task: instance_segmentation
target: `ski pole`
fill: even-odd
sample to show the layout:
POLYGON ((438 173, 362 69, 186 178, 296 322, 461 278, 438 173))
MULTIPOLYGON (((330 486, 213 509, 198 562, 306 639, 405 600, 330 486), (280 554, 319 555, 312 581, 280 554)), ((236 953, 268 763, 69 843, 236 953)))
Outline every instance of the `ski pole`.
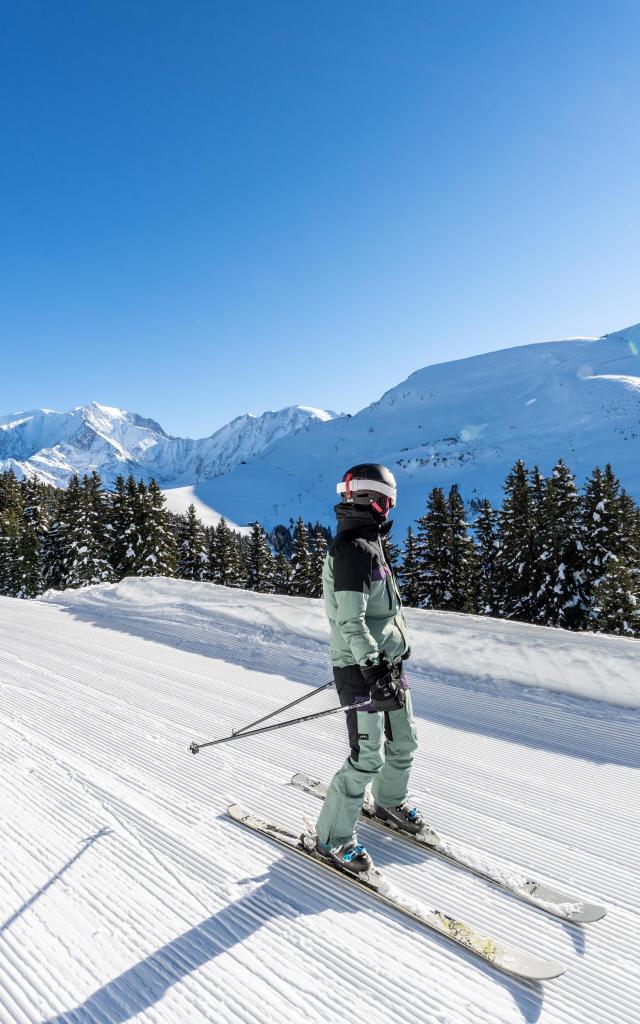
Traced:
POLYGON ((293 701, 261 718, 238 729, 232 729, 232 735, 239 735, 244 732, 251 729, 256 726, 279 714, 284 712, 302 702, 334 685, 334 681, 332 680, 321 686, 313 688, 311 691, 293 701))
POLYGON ((192 754, 196 754, 203 748, 228 742, 234 740, 264 733, 293 725, 311 721, 340 712, 347 712, 353 710, 367 710, 371 707, 368 700, 350 705, 337 707, 313 714, 282 722, 249 731, 233 733, 229 736, 203 743, 192 742, 188 749, 192 754))

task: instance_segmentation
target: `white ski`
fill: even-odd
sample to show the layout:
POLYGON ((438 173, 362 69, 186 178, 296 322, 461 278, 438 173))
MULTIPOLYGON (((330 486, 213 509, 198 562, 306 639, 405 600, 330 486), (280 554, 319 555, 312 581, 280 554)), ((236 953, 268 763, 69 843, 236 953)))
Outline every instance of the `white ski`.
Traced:
MULTIPOLYGON (((491 856, 437 832, 428 826, 420 833, 413 835, 400 831, 394 826, 375 817, 373 800, 367 787, 362 813, 364 819, 406 841, 424 848, 471 872, 492 882, 526 902, 564 920, 574 923, 586 923, 599 920, 606 915, 606 908, 569 895, 557 888, 531 878, 521 869, 510 867, 491 856)), ((325 796, 328 788, 327 784, 298 772, 291 779, 292 784, 322 800, 325 796)))
POLYGON ((475 954, 499 970, 522 979, 533 981, 549 980, 561 976, 567 969, 562 962, 537 956, 482 934, 470 926, 440 911, 426 907, 396 889, 377 868, 357 875, 347 872, 315 851, 315 837, 308 833, 299 835, 255 815, 236 804, 231 804, 227 810, 231 818, 249 828, 274 840, 291 851, 334 874, 430 929, 442 935, 475 954))

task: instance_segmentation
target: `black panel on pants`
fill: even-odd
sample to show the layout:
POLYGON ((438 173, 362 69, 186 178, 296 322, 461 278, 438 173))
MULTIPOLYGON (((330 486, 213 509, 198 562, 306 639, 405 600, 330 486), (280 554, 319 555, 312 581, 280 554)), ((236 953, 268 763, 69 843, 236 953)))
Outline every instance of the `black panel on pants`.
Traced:
MULTIPOLYGON (((334 666, 333 671, 335 684, 341 706, 347 706, 354 703, 360 698, 369 698, 370 688, 364 678, 358 665, 342 667, 334 666)), ((347 727, 351 751, 350 755, 352 761, 358 762, 360 749, 358 736, 357 713, 354 709, 346 713, 347 727)))

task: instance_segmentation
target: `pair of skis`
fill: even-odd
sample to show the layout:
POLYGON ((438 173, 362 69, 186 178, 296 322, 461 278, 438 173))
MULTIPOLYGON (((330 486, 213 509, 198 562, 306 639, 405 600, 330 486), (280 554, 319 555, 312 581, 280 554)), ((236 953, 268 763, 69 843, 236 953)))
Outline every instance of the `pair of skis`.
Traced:
MULTIPOLYGON (((550 980, 563 974, 567 968, 562 962, 530 953, 481 933, 471 926, 441 911, 424 906, 395 888, 378 868, 357 875, 350 873, 318 854, 315 848, 315 838, 309 833, 298 834, 267 821, 234 804, 228 807, 228 813, 234 820, 276 841, 288 849, 334 873, 421 924, 452 940, 500 970, 514 976, 531 981, 550 980)), ((375 817, 371 795, 367 789, 362 814, 364 819, 408 842, 426 849, 498 885, 524 901, 566 921, 579 924, 598 920, 606 914, 605 908, 571 896, 554 887, 538 882, 522 872, 507 868, 497 860, 434 831, 428 827, 416 835, 410 835, 375 817)), ((292 784, 320 799, 324 799, 328 788, 325 784, 299 772, 291 778, 292 784)))

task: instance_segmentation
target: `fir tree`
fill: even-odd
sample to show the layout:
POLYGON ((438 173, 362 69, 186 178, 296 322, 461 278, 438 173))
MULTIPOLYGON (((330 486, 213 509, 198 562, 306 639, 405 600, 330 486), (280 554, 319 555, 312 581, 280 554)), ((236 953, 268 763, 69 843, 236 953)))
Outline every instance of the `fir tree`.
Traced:
POLYGON ((403 602, 407 605, 413 607, 418 607, 421 601, 420 576, 417 555, 417 543, 411 526, 409 526, 407 532, 404 548, 404 556, 398 570, 398 580, 403 602))
POLYGON ((247 588, 256 592, 265 593, 273 592, 274 586, 274 572, 273 559, 265 532, 259 523, 252 523, 252 530, 247 555, 247 588))
POLYGON ((534 528, 528 475, 523 462, 519 460, 508 475, 504 486, 505 496, 498 522, 498 534, 499 548, 496 563, 499 575, 500 603, 500 615, 505 618, 531 621, 536 609, 537 591, 532 584, 537 574, 534 528))
POLYGON ((170 519, 165 507, 166 499, 155 479, 152 479, 147 490, 142 483, 139 489, 140 506, 144 513, 140 527, 141 542, 140 546, 138 575, 143 577, 148 576, 171 576, 175 575, 177 556, 175 541, 171 529, 170 519))
POLYGON ((473 542, 469 535, 464 505, 457 485, 453 484, 450 490, 447 501, 449 579, 448 590, 443 607, 453 611, 472 612, 476 610, 475 586, 475 554, 473 542))
POLYGON ((479 513, 473 527, 476 540, 476 554, 475 569, 476 581, 475 586, 478 611, 485 615, 497 615, 500 607, 498 588, 498 573, 496 565, 499 546, 496 530, 497 514, 489 501, 484 499, 479 506, 479 513))
MULTIPOLYGON (((610 465, 606 465, 604 472, 596 467, 587 482, 583 504, 583 525, 585 553, 585 571, 587 591, 590 605, 589 614, 593 626, 597 629, 602 628, 600 620, 612 621, 611 614, 607 609, 613 606, 625 608, 637 598, 637 584, 632 568, 626 561, 630 553, 629 542, 625 534, 629 517, 626 502, 621 501, 620 485, 610 465), (625 584, 630 587, 626 601, 622 600, 619 588, 625 584)), ((620 621, 626 621, 626 613, 621 614, 620 621)))
POLYGON ((291 594, 291 585, 292 567, 290 561, 283 552, 279 552, 274 556, 273 571, 273 579, 274 593, 282 595, 287 595, 291 594))
POLYGON ((300 596, 312 596, 314 588, 314 581, 312 575, 312 563, 309 542, 308 530, 299 516, 295 529, 293 542, 291 590, 292 594, 300 596))
POLYGON ((599 631, 629 637, 640 637, 640 602, 637 595, 637 584, 631 569, 614 554, 607 559, 606 570, 597 582, 593 594, 593 613, 599 631))
POLYGON ((110 560, 115 575, 118 580, 134 574, 136 562, 135 552, 132 543, 132 537, 134 529, 134 505, 137 501, 137 491, 132 475, 127 483, 122 475, 118 475, 115 481, 114 490, 111 496, 111 513, 112 541, 110 553, 110 560))
POLYGON ((44 591, 44 568, 42 540, 33 525, 26 525, 22 530, 17 545, 17 555, 15 591, 15 596, 19 598, 35 598, 44 591))
POLYGON ((310 587, 309 596, 316 598, 322 597, 323 591, 323 574, 326 554, 327 552, 327 540, 325 532, 319 524, 316 524, 312 537, 313 545, 310 557, 310 571, 309 575, 310 583, 310 587))
POLYGON ((236 534, 229 527, 225 518, 221 517, 216 528, 211 531, 212 535, 210 544, 211 570, 211 579, 216 583, 227 586, 236 587, 242 586, 244 582, 244 575, 241 568, 239 547, 236 534))
POLYGON ((580 501, 573 476, 563 460, 559 460, 547 482, 543 520, 538 529, 538 535, 541 540, 541 552, 539 560, 543 570, 537 598, 537 620, 543 624, 578 630, 584 626, 588 609, 585 582, 584 561, 580 522, 580 501))
POLYGON ((204 528, 202 522, 198 519, 194 505, 190 504, 185 515, 178 517, 179 523, 177 561, 177 576, 183 579, 195 581, 204 581, 209 577, 208 555, 204 528))
POLYGON ((20 553, 21 523, 20 511, 18 507, 11 508, 6 507, 0 513, 0 594, 13 597, 17 596, 20 589, 19 557, 20 553))
POLYGON ((535 466, 529 474, 529 499, 530 521, 529 548, 529 570, 530 574, 528 583, 529 595, 528 610, 526 621, 533 623, 545 622, 544 596, 547 572, 545 546, 547 530, 548 498, 547 480, 539 467, 535 466))
POLYGON ((449 520, 447 504, 442 488, 436 487, 430 493, 427 504, 427 512, 419 519, 416 541, 416 554, 421 607, 440 609, 446 607, 451 598, 451 583, 449 559, 449 520))
POLYGON ((69 483, 63 506, 63 523, 61 539, 62 585, 66 588, 82 587, 112 581, 116 578, 107 557, 107 548, 104 530, 104 516, 99 476, 94 474, 83 478, 82 483, 75 474, 69 483))

